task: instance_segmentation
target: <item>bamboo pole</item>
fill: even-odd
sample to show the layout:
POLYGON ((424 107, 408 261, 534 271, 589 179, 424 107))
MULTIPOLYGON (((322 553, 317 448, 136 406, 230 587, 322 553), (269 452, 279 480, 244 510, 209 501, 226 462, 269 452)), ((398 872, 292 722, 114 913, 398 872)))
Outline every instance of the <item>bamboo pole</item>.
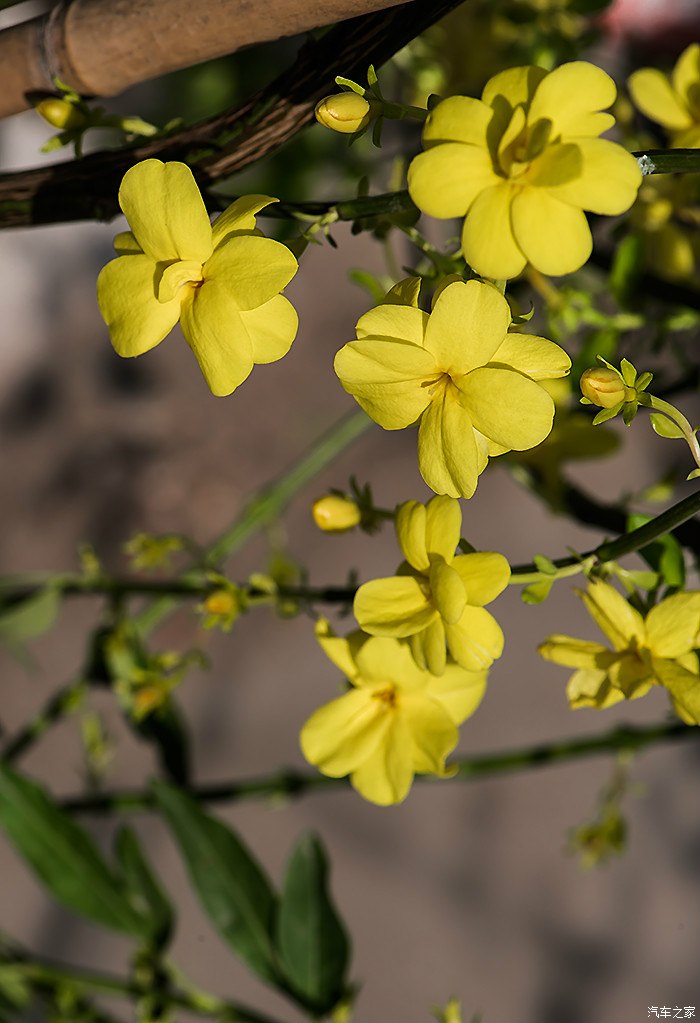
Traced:
POLYGON ((32 94, 54 91, 53 77, 57 77, 84 96, 112 96, 135 84, 254 44, 292 35, 367 13, 400 5, 407 0, 71 0, 64 0, 46 14, 0 31, 0 118, 31 107, 32 94))

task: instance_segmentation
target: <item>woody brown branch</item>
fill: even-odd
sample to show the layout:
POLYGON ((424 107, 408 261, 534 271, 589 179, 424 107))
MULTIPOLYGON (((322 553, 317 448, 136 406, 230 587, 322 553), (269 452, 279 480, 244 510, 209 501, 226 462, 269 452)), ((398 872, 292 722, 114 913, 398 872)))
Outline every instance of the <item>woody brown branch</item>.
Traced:
POLYGON ((0 32, 0 118, 30 107, 32 92, 56 90, 52 78, 57 77, 84 96, 114 96, 134 84, 235 51, 246 46, 286 36, 401 4, 403 0, 230 0, 133 0, 62 0, 47 13, 0 32))
POLYGON ((127 149, 100 152, 71 162, 0 175, 0 228, 89 219, 110 219, 118 213, 117 190, 124 172, 135 163, 146 158, 179 159, 190 164, 201 187, 205 187, 246 167, 278 149, 313 119, 314 107, 320 98, 337 88, 333 82, 337 74, 363 78, 370 63, 381 65, 411 40, 459 4, 460 0, 413 0, 400 7, 355 18, 332 28, 319 40, 305 44, 293 65, 272 83, 238 107, 165 138, 154 139, 127 149))

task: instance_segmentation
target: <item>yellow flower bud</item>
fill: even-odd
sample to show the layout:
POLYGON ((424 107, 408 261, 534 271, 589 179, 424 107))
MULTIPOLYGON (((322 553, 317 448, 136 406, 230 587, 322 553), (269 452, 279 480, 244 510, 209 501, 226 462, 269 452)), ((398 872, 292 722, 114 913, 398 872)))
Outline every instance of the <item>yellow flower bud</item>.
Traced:
POLYGON ((338 132, 351 134, 357 132, 366 126, 371 120, 371 107, 369 102, 363 97, 354 92, 346 92, 326 97, 317 104, 315 114, 317 121, 325 127, 338 132))
POLYGON ((312 507, 312 514, 317 527, 326 532, 343 532, 351 530, 359 524, 361 519, 361 513, 355 501, 343 496, 330 494, 316 500, 312 507))
POLYGON ((204 610, 211 615, 222 616, 234 615, 240 610, 239 603, 234 592, 227 589, 218 589, 209 594, 204 601, 204 610))
POLYGON ((35 109, 44 120, 52 126, 61 130, 77 129, 85 125, 86 121, 85 114, 73 104, 64 99, 56 98, 49 98, 38 103, 35 109))
POLYGON ((635 389, 626 386, 619 372, 605 367, 587 369, 582 375, 580 382, 580 387, 583 395, 593 404, 603 408, 611 408, 624 401, 631 400, 635 397, 636 393, 635 389))

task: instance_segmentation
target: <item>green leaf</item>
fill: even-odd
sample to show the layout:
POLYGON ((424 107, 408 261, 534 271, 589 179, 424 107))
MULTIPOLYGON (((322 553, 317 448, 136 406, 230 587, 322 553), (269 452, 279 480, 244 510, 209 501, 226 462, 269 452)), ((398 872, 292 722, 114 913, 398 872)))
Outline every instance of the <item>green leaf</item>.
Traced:
POLYGON ((368 271, 360 269, 355 269, 350 271, 348 275, 351 281, 361 287, 368 292, 373 302, 380 305, 386 301, 385 294, 385 287, 377 277, 368 271))
POLYGON ((276 897, 262 869, 234 832, 218 820, 205 814, 195 801, 175 788, 163 783, 155 783, 154 789, 157 800, 173 832, 186 862, 191 879, 204 909, 221 936, 260 977, 275 986, 280 987, 272 936, 276 906, 276 897))
POLYGON ((336 76, 335 83, 349 91, 352 91, 361 96, 364 96, 366 91, 364 87, 353 81, 342 76, 336 76))
POLYGON ((593 426, 598 425, 615 417, 623 408, 623 403, 621 403, 611 408, 604 408, 593 418, 592 423, 593 426))
POLYGON ((161 768, 168 779, 179 785, 184 786, 188 784, 191 772, 190 767, 189 737, 185 720, 172 696, 163 706, 138 722, 128 719, 130 725, 141 739, 153 745, 161 768))
POLYGON ((663 413, 652 413, 649 418, 653 429, 660 437, 672 439, 684 438, 683 432, 676 423, 663 413))
POLYGON ((374 67, 371 63, 368 68, 367 77, 368 83, 370 87, 377 85, 378 79, 377 74, 374 67))
POLYGON ((319 1014, 325 1014, 333 1008, 343 995, 350 951, 348 937, 331 900, 327 885, 328 865, 327 856, 319 838, 312 834, 301 837, 290 858, 280 903, 277 927, 277 943, 283 967, 292 988, 310 1008, 319 1014))
POLYGON ((174 911, 171 903, 158 883, 151 867, 146 859, 139 841, 134 831, 127 827, 122 827, 118 833, 115 845, 116 856, 122 871, 125 888, 132 904, 138 913, 147 920, 151 938, 156 947, 161 951, 168 944, 174 927, 174 911))
POLYGON ((556 565, 547 556, 536 554, 533 558, 533 562, 541 573, 549 575, 555 575, 558 570, 556 565))
POLYGON ((17 603, 0 605, 0 640, 11 645, 21 644, 46 632, 54 624, 60 607, 61 595, 57 588, 49 586, 17 603))
POLYGON ((553 580, 543 580, 543 581, 530 584, 521 591, 521 599, 523 603, 530 605, 535 605, 543 603, 549 595, 553 585, 553 580))
MULTIPOLYGON (((667 587, 674 590, 683 588, 685 584, 686 573, 683 549, 673 535, 669 533, 659 538, 639 550, 638 554, 643 558, 653 571, 659 575, 667 587)), ((637 513, 629 516, 627 520, 627 531, 629 532, 651 521, 651 516, 637 513)))
POLYGON ((690 472, 686 478, 687 481, 691 480, 700 476, 700 468, 699 468, 690 472))
POLYGON ((11 841, 56 899, 75 912, 107 927, 141 937, 147 930, 146 922, 130 905, 120 881, 113 875, 89 835, 55 804, 41 787, 0 764, 0 821, 11 841))

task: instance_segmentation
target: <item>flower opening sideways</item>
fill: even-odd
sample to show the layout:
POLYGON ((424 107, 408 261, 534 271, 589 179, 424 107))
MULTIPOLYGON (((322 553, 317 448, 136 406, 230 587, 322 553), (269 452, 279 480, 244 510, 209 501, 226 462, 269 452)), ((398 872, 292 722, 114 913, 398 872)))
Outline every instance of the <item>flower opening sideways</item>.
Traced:
POLYGON ((374 580, 360 586, 355 597, 354 614, 363 630, 375 636, 409 638, 411 650, 418 666, 440 676, 446 668, 446 646, 455 662, 467 670, 485 670, 503 653, 504 637, 498 624, 484 606, 494 600, 508 585, 510 568, 506 559, 499 553, 481 553, 455 554, 460 538, 462 518, 459 502, 447 497, 434 497, 425 506, 415 501, 409 501, 399 506, 396 517, 396 534, 405 559, 394 577, 374 580))
POLYGON ((331 777, 349 776, 353 786, 365 799, 380 805, 396 804, 406 797, 416 773, 445 777, 455 773, 445 765, 445 759, 458 743, 458 726, 476 710, 482 698, 486 684, 486 671, 468 671, 451 662, 439 679, 416 665, 406 644, 395 639, 371 637, 358 631, 345 638, 334 636, 326 622, 322 619, 317 625, 317 637, 326 654, 348 679, 350 687, 346 693, 318 709, 303 726, 300 738, 302 750, 307 760, 331 777))
POLYGON ((586 592, 577 591, 588 611, 611 645, 560 635, 550 636, 539 648, 539 653, 546 659, 558 664, 577 669, 570 679, 567 688, 567 697, 572 708, 588 707, 605 708, 625 699, 635 699, 646 695, 655 684, 667 689, 676 713, 688 724, 700 724, 700 677, 697 651, 700 628, 700 590, 678 593, 664 599, 643 616, 608 583, 599 580, 590 583, 586 592))
POLYGON ((255 226, 255 214, 277 199, 256 195, 240 197, 211 224, 200 193, 190 169, 183 163, 150 159, 134 165, 125 175, 119 191, 119 203, 132 229, 114 239, 118 256, 103 268, 97 282, 98 302, 117 354, 130 358, 148 352, 167 336, 178 321, 213 394, 228 395, 248 377, 255 363, 274 362, 287 353, 297 332, 298 318, 290 302, 280 293, 299 269, 296 259, 285 245, 264 237, 255 226))
POLYGON ((671 146, 682 148, 700 148, 700 44, 692 43, 680 56, 673 69, 670 78, 657 69, 643 68, 636 71, 630 76, 628 85, 633 100, 638 109, 653 121, 663 126, 669 134, 671 146))
POLYGON ((522 272, 528 262, 544 274, 562 275, 579 269, 591 255, 592 237, 583 210, 612 215, 627 211, 634 201, 642 178, 636 159, 619 145, 598 137, 615 123, 613 116, 603 111, 615 101, 616 85, 604 71, 589 63, 577 60, 550 71, 533 66, 511 68, 489 79, 480 99, 458 96, 445 99, 427 117, 423 135, 425 151, 413 160, 408 171, 408 188, 413 201, 424 212, 439 219, 465 216, 462 237, 464 257, 477 273, 495 279, 511 278, 522 272))
POLYGON ((440 292, 430 315, 410 305, 384 304, 368 312, 357 324, 357 340, 349 343, 336 355, 335 370, 343 386, 384 430, 398 430, 419 422, 418 459, 423 480, 439 495, 471 497, 490 456, 534 447, 545 439, 551 430, 555 403, 538 381, 567 375, 571 364, 564 350, 546 338, 507 332, 511 322, 510 307, 501 293, 489 283, 454 281, 440 292))

